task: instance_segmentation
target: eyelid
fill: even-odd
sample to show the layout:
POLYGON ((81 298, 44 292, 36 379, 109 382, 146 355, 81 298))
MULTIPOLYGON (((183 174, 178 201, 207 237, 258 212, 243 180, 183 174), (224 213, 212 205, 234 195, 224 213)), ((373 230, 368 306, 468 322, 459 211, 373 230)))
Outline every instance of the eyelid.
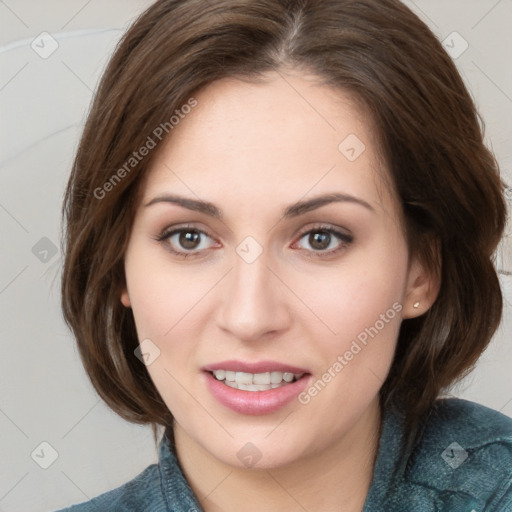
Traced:
POLYGON ((163 229, 160 234, 156 237, 157 241, 162 241, 179 232, 188 230, 197 232, 202 234, 214 240, 214 238, 207 230, 188 224, 182 225, 174 225, 163 229))
POLYGON ((300 237, 311 232, 320 231, 327 231, 338 235, 341 237, 353 240, 354 237, 348 229, 327 224, 323 223, 318 223, 311 226, 310 225, 300 230, 297 236, 300 237))

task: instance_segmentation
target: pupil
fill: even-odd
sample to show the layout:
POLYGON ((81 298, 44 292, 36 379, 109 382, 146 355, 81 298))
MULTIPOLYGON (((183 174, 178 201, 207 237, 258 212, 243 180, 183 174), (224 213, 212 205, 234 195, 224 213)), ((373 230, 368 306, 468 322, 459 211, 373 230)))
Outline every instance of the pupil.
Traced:
POLYGON ((179 241, 182 247, 186 249, 195 249, 200 235, 196 232, 190 232, 183 232, 180 234, 179 241))
POLYGON ((310 235, 310 243, 313 248, 320 250, 324 250, 329 246, 330 242, 330 234, 324 231, 322 232, 317 232, 310 235))

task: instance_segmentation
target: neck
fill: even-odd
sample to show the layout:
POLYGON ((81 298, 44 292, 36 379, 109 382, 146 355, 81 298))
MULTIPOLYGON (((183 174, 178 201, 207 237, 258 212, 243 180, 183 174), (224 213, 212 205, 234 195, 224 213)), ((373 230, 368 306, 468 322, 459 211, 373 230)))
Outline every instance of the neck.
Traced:
POLYGON ((381 423, 381 413, 377 396, 359 419, 343 437, 321 451, 279 467, 268 469, 249 469, 230 466, 215 458, 186 434, 178 425, 175 429, 176 448, 180 463, 188 482, 205 512, 253 512, 268 511, 295 512, 313 510, 320 512, 362 512, 371 483, 378 449, 381 423))

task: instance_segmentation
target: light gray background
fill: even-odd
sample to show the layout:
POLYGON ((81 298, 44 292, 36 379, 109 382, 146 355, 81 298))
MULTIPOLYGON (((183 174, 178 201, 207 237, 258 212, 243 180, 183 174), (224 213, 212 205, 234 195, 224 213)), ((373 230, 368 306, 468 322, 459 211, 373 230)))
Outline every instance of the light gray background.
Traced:
MULTIPOLYGON (((116 41, 133 18, 151 3, 147 0, 0 0, 0 108, 1 124, 0 183, 0 333, 3 351, 0 360, 0 511, 48 511, 85 500, 128 481, 157 458, 150 428, 131 425, 117 417, 100 401, 85 376, 74 343, 61 318, 59 299, 60 250, 60 209, 64 187, 93 90, 116 41), (59 43, 56 51, 45 59, 32 48, 31 43, 43 54, 51 48, 39 35, 45 30, 59 43), (40 468, 57 458, 47 469, 40 468)), ((512 86, 511 43, 512 0, 407 0, 407 4, 425 20, 440 39, 447 42, 487 124, 487 136, 507 180, 511 185, 512 86), (470 46, 459 56, 466 43, 470 46)), ((512 383, 510 376, 512 357, 512 275, 500 274, 508 303, 504 323, 474 372, 452 391, 454 395, 473 400, 512 416, 512 383)), ((502 248, 497 262, 503 271, 512 271, 512 245, 509 240, 502 248)))

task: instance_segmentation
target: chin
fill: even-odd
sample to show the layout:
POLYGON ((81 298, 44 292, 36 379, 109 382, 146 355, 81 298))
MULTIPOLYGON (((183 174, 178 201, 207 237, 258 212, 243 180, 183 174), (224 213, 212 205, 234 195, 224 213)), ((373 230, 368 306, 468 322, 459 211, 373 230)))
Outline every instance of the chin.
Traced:
POLYGON ((268 470, 280 468, 291 465, 298 462, 305 455, 304 448, 300 443, 304 438, 303 436, 296 436, 286 435, 286 443, 281 439, 271 439, 267 431, 259 437, 253 435, 241 436, 234 439, 230 439, 223 447, 219 449, 219 443, 214 446, 202 446, 215 458, 225 464, 238 469, 259 470, 268 470))

